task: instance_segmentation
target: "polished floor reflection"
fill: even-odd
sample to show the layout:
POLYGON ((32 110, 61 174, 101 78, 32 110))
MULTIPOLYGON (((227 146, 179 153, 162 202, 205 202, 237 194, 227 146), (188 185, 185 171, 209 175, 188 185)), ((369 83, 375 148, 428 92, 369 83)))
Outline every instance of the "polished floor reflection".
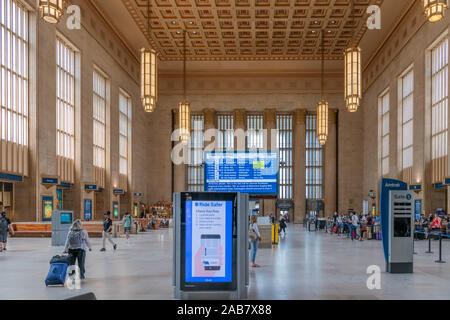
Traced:
MULTIPOLYGON (((443 260, 449 259, 448 263, 438 264, 434 262, 437 258, 438 242, 432 241, 433 254, 425 254, 429 244, 425 241, 416 242, 415 274, 393 275, 384 272, 384 260, 380 241, 352 241, 344 237, 339 237, 321 232, 308 232, 298 225, 289 225, 287 237, 271 249, 259 249, 256 260, 262 267, 250 270, 250 278, 249 299, 448 299, 450 291, 448 285, 450 278, 450 242, 443 243, 443 260), (377 265, 381 267, 381 290, 369 290, 366 285, 367 277, 366 270, 369 265, 377 265)), ((50 247, 50 239, 11 239, 8 252, 0 253, 1 274, 0 279, 0 299, 62 299, 85 292, 94 292, 98 299, 172 299, 172 229, 155 231, 134 236, 129 246, 123 238, 117 240, 119 245, 116 253, 109 247, 105 253, 99 252, 101 245, 101 239, 93 239, 94 250, 87 255, 87 280, 83 283, 81 291, 74 291, 63 288, 45 288, 44 279, 48 270, 50 257, 61 252, 61 248, 50 247)))

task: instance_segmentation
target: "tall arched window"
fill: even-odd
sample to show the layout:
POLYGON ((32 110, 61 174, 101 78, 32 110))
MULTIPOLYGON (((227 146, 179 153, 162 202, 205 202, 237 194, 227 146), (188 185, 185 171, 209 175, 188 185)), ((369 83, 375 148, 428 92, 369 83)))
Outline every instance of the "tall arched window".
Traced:
POLYGON ((28 52, 28 12, 17 0, 0 0, 0 137, 1 141, 0 150, 0 171, 26 176, 28 173, 28 108, 29 104, 28 97, 29 87, 28 52))

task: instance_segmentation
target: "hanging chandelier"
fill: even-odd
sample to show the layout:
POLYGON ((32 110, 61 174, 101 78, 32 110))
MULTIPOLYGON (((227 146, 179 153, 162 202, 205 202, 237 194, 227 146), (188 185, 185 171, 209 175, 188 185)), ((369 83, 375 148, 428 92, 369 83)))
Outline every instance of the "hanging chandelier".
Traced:
POLYGON ((143 48, 141 50, 141 97, 144 109, 147 112, 152 112, 156 109, 157 91, 157 54, 153 49, 143 48))
POLYGON ((63 0, 39 0, 39 7, 41 15, 41 16, 45 21, 49 23, 54 24, 58 23, 60 19, 63 14, 65 5, 65 1, 63 0))
POLYGON ((356 112, 360 104, 361 96, 361 49, 358 47, 353 47, 347 49, 345 53, 345 96, 346 106, 349 112, 356 112))
POLYGON ((183 100, 179 104, 179 114, 180 136, 182 144, 187 145, 190 137, 190 104, 186 98, 186 32, 184 29, 183 34, 183 100))
MULTIPOLYGON (((147 112, 152 112, 156 109, 157 95, 157 55, 156 51, 150 48, 141 48, 141 98, 144 109, 147 112)), ((150 6, 151 0, 148 0, 147 9, 147 27, 148 35, 150 38, 150 6)))
POLYGON ((317 110, 317 121, 316 125, 317 135, 319 143, 321 146, 325 145, 327 140, 328 134, 328 103, 326 100, 322 100, 318 103, 317 110))
MULTIPOLYGON (((349 112, 357 112, 362 97, 361 84, 361 49, 357 46, 350 46, 344 53, 345 75, 344 83, 345 87, 345 95, 346 107, 349 112)), ((352 0, 351 4, 350 13, 352 18, 352 22, 354 22, 354 3, 352 0)))
POLYGON ((316 134, 319 142, 321 146, 325 145, 327 140, 328 134, 328 103, 324 97, 324 66, 325 60, 324 53, 325 55, 324 40, 324 34, 325 30, 322 30, 322 51, 321 74, 321 102, 320 100, 317 106, 316 123, 316 134))
POLYGON ((447 7, 447 0, 424 0, 424 8, 427 19, 431 22, 436 22, 442 19, 444 14, 444 12, 447 7))

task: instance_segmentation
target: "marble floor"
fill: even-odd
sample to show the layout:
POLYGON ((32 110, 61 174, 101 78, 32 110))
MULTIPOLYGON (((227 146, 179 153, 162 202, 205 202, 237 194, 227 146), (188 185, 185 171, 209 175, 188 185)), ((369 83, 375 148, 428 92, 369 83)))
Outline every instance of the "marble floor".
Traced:
MULTIPOLYGON (((432 241, 433 254, 426 254, 428 241, 416 241, 414 274, 388 274, 384 272, 384 260, 380 241, 352 241, 345 237, 340 237, 322 232, 308 232, 299 225, 289 225, 287 237, 271 249, 259 249, 256 260, 262 267, 250 271, 249 299, 448 299, 450 295, 450 242, 443 243, 443 259, 449 263, 439 264, 433 262, 437 259, 438 241, 432 241), (369 290, 366 285, 367 277, 366 270, 369 265, 378 265, 382 269, 380 290, 369 290)), ((0 300, 9 299, 62 299, 86 292, 94 292, 98 299, 172 299, 172 229, 154 231, 133 236, 131 244, 127 244, 124 238, 116 239, 119 248, 115 253, 110 246, 106 252, 99 252, 101 245, 101 239, 92 239, 94 250, 87 255, 87 279, 82 285, 82 289, 77 291, 54 287, 47 288, 43 282, 48 270, 50 257, 63 251, 60 247, 50 247, 50 239, 11 238, 7 252, 0 253, 0 300)))

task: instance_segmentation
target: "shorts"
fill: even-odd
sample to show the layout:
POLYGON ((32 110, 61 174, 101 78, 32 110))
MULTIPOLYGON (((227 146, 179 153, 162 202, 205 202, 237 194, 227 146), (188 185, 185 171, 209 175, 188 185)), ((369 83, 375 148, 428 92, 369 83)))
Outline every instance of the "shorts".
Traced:
POLYGON ((8 231, 4 231, 6 232, 0 232, 0 243, 6 243, 7 241, 8 231))
POLYGON ((130 233, 131 231, 131 227, 124 227, 124 232, 126 233, 130 233))

